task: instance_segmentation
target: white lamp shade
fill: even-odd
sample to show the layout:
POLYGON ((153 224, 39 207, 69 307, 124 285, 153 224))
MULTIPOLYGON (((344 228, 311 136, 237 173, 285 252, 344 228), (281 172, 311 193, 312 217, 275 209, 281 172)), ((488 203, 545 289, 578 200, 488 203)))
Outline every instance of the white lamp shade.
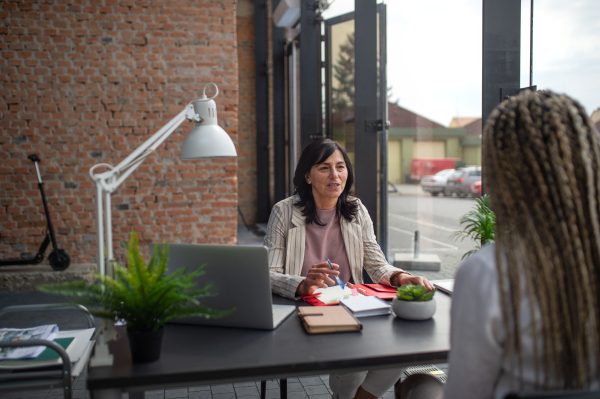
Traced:
POLYGON ((235 147, 230 137, 217 123, 217 114, 215 102, 211 99, 201 99, 194 102, 194 110, 202 119, 201 123, 196 123, 194 127, 187 136, 182 146, 180 158, 184 160, 189 160, 205 158, 230 157, 235 157, 237 154, 235 147))
POLYGON ((197 124, 190 132, 187 136, 182 146, 180 158, 184 160, 189 160, 205 158, 230 157, 236 157, 237 153, 234 145, 229 135, 218 125, 209 125, 197 124))

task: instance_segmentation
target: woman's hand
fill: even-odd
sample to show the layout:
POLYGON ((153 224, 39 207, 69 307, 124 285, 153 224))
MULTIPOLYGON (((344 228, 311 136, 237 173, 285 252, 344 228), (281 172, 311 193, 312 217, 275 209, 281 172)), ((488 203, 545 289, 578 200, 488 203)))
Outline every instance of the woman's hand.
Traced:
POLYGON ((426 287, 428 292, 433 290, 435 288, 431 282, 427 278, 419 276, 416 276, 405 273, 402 273, 395 276, 397 283, 394 285, 422 285, 426 287))
MULTIPOLYGON (((333 286, 336 282, 328 276, 331 275, 338 275, 341 273, 336 270, 331 270, 327 262, 321 262, 323 263, 314 264, 309 270, 306 277, 298 287, 296 291, 297 295, 310 295, 318 288, 327 288, 327 285, 323 282, 325 281, 333 286)), ((338 270, 339 265, 332 263, 333 268, 338 270)))

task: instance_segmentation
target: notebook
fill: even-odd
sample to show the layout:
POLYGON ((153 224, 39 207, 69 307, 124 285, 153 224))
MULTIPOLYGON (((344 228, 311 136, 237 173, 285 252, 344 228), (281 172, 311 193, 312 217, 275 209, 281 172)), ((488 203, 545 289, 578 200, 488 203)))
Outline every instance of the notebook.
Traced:
POLYGON ((356 331, 362 330, 362 325, 347 309, 342 306, 314 307, 312 306, 302 306, 298 308, 298 314, 302 321, 307 332, 311 334, 356 331))
POLYGON ((267 247, 261 246, 213 245, 201 245, 169 244, 169 253, 168 272, 170 273, 182 267, 187 267, 191 271, 206 263, 204 270, 205 274, 194 279, 198 288, 203 287, 210 283, 211 287, 210 292, 218 295, 199 298, 201 304, 210 308, 222 310, 227 310, 235 307, 236 311, 229 315, 219 318, 190 317, 168 321, 174 323, 273 330, 297 308, 293 305, 280 305, 272 303, 272 299, 267 247))
POLYGON ((340 304, 350 310, 355 317, 364 317, 382 315, 387 315, 391 314, 391 305, 375 296, 357 296, 339 300, 340 304))

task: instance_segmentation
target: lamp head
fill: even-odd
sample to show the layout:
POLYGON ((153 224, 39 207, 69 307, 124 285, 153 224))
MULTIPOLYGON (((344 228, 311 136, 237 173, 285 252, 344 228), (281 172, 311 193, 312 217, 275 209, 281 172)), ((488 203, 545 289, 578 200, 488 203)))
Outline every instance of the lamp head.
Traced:
MULTIPOLYGON (((211 98, 207 98, 205 93, 201 99, 195 101, 193 104, 194 111, 199 118, 194 127, 187 136, 182 146, 180 158, 184 160, 189 160, 206 158, 235 157, 237 154, 234 144, 229 136, 217 123, 217 110, 216 105, 213 99, 218 93, 218 87, 216 95, 211 98)), ((212 84, 216 86, 213 82, 206 85, 212 84)))

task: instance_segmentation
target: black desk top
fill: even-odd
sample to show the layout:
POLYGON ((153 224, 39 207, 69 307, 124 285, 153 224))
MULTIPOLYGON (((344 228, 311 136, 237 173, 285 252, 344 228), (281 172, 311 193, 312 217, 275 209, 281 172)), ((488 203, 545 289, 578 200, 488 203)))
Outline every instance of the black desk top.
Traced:
MULTIPOLYGON (((338 371, 354 371, 408 365, 446 362, 449 349, 450 310, 451 299, 441 292, 435 295, 437 309, 433 319, 425 321, 407 321, 391 316, 362 317, 363 331, 313 335, 306 333, 297 314, 290 315, 275 331, 167 324, 163 339, 161 358, 153 363, 132 365, 125 330, 121 331, 121 338, 109 344, 115 360, 113 367, 94 367, 88 372, 87 385, 89 390, 119 388, 127 388, 131 390, 151 389, 155 387, 169 387, 198 385, 322 374, 338 371)), ((274 303, 304 306, 305 302, 286 299, 273 295, 274 303)))

